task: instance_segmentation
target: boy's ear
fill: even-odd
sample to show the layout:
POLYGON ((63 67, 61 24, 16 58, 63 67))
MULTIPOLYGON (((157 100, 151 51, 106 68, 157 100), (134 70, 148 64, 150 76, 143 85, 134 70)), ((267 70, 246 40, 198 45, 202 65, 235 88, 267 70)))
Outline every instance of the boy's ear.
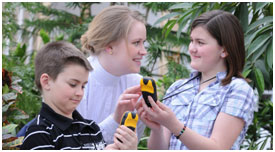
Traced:
POLYGON ((50 77, 48 74, 44 73, 43 73, 40 78, 40 83, 43 90, 50 90, 50 86, 49 82, 51 78, 50 77))

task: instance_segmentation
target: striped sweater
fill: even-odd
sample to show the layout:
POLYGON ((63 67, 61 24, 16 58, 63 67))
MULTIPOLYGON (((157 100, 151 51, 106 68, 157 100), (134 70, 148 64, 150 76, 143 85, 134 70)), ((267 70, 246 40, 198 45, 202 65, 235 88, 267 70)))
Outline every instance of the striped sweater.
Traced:
POLYGON ((73 113, 73 120, 58 114, 51 109, 46 103, 42 103, 42 107, 40 112, 33 123, 29 127, 27 131, 24 139, 20 149, 30 149, 35 150, 48 149, 63 150, 67 149, 74 150, 82 149, 89 150, 103 149, 106 145, 99 127, 94 121, 84 119, 76 110, 73 113))

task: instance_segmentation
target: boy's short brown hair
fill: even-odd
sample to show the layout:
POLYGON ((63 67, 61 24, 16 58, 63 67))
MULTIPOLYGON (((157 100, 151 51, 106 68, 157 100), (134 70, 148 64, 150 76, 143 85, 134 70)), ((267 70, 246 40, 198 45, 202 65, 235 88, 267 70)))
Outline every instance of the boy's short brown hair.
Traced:
POLYGON ((57 78, 58 74, 62 72, 65 67, 66 66, 70 64, 77 64, 84 67, 87 71, 91 71, 93 69, 92 68, 90 64, 82 52, 78 49, 72 44, 64 41, 59 41, 57 42, 52 42, 47 44, 39 50, 35 58, 35 82, 39 90, 42 91, 42 88, 40 82, 40 78, 43 73, 47 73, 54 81, 57 78))

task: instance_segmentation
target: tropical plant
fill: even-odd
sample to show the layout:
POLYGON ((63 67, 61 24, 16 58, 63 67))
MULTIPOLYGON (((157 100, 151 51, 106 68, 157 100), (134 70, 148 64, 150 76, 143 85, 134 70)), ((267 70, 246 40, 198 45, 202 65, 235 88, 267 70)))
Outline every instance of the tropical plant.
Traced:
POLYGON ((19 79, 15 79, 12 77, 12 73, 4 69, 2 69, 2 145, 3 149, 18 149, 17 147, 22 141, 22 137, 20 138, 16 137, 16 128, 17 126, 16 121, 28 118, 29 116, 23 111, 15 106, 17 101, 19 100, 16 100, 18 94, 22 94, 21 90, 19 90, 21 87, 17 84, 19 79))
POLYGON ((32 88, 33 84, 32 78, 33 67, 28 67, 31 65, 23 65, 26 58, 25 52, 26 48, 26 45, 21 45, 19 44, 15 51, 11 52, 9 56, 2 55, 3 62, 2 77, 2 127, 3 125, 2 132, 2 145, 3 149, 18 149, 18 145, 22 144, 23 137, 16 137, 17 131, 27 122, 34 117, 37 113, 38 108, 35 108, 35 106, 39 107, 40 103, 38 100, 39 98, 38 93, 32 88), (27 105, 27 108, 23 107, 27 105))
POLYGON ((55 9, 41 3, 33 2, 23 2, 19 5, 32 15, 32 17, 25 19, 22 28, 23 32, 22 37, 27 38, 31 36, 38 36, 41 29, 42 29, 50 35, 50 38, 65 39, 80 48, 80 38, 83 33, 87 30, 88 25, 92 19, 90 8, 95 3, 84 3, 74 2, 66 3, 66 7, 69 9, 75 9, 76 7, 80 8, 80 16, 61 10, 55 9), (40 13, 40 16, 35 15, 40 13))
POLYGON ((16 21, 16 14, 14 13, 18 6, 18 4, 17 3, 13 4, 12 3, 8 3, 4 5, 3 4, 2 17, 2 26, 3 24, 2 33, 2 50, 9 45, 13 45, 17 43, 14 40, 14 36, 15 32, 13 31, 17 31, 19 28, 19 26, 16 21))
MULTIPOLYGON (((29 55, 32 59, 34 54, 28 55, 26 55, 26 44, 22 45, 18 44, 17 48, 13 51, 12 52, 11 50, 9 55, 2 55, 2 63, 3 69, 7 70, 8 72, 12 73, 12 82, 16 83, 18 87, 14 86, 12 90, 17 90, 16 101, 14 103, 16 107, 23 110, 22 112, 28 115, 28 117, 22 115, 22 119, 24 116, 24 120, 20 119, 16 120, 12 119, 14 115, 9 115, 8 120, 10 120, 15 123, 19 125, 18 127, 20 128, 27 122, 37 115, 36 114, 40 111, 39 110, 41 105, 41 99, 39 91, 36 88, 34 82, 34 69, 33 60, 27 64, 24 63, 26 59, 29 55)), ((4 86, 2 91, 3 95, 4 93, 8 93, 7 91, 7 87, 4 86)))

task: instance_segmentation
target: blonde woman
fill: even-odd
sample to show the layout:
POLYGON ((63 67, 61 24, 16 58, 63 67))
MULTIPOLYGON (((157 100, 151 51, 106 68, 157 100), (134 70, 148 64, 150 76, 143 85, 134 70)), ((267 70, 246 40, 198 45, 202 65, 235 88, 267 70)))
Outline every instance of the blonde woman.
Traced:
MULTIPOLYGON (((82 49, 91 53, 91 57, 87 58, 94 70, 89 73, 88 83, 85 88, 85 94, 80 104, 77 108, 84 118, 95 120, 99 125, 102 131, 103 136, 107 143, 112 143, 114 140, 113 136, 119 125, 119 122, 124 111, 129 110, 134 110, 134 107, 138 99, 141 95, 140 91, 139 82, 141 77, 138 73, 140 72, 141 61, 143 57, 147 52, 144 47, 144 42, 146 39, 146 30, 144 18, 138 11, 133 11, 125 6, 111 6, 101 11, 93 20, 90 24, 88 29, 85 34, 81 36, 82 49)), ((139 121, 137 128, 137 134, 140 139, 145 127, 146 126, 139 121)))

